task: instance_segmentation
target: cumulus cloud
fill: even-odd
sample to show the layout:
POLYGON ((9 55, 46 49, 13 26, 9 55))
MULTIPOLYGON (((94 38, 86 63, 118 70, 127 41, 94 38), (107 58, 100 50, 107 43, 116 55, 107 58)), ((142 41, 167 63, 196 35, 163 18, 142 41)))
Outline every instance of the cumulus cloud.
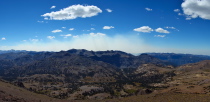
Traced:
POLYGON ((54 13, 54 11, 50 13, 46 13, 40 16, 42 16, 45 18, 43 19, 50 20, 68 20, 75 19, 79 17, 83 18, 95 16, 99 14, 100 13, 102 13, 102 10, 96 6, 85 6, 81 5, 77 4, 79 5, 73 5, 66 8, 61 9, 60 11, 55 11, 54 13))
POLYGON ((181 10, 177 9, 174 9, 174 12, 179 12, 181 10))
POLYGON ((171 33, 169 31, 165 30, 162 28, 157 28, 155 31, 159 33, 171 33))
POLYGON ((55 6, 51 6, 50 10, 51 9, 53 9, 57 7, 55 6))
POLYGON ((55 36, 47 36, 47 38, 52 40, 53 38, 54 40, 55 36))
POLYGON ((71 34, 67 34, 65 35, 59 35, 62 36, 65 38, 67 38, 73 35, 71 34))
POLYGON ((6 40, 6 38, 4 37, 2 37, 1 40, 6 40))
POLYGON ((153 37, 159 37, 163 38, 167 35, 156 35, 153 37))
POLYGON ((113 11, 110 9, 106 9, 107 12, 111 13, 113 11))
POLYGON ((114 28, 114 26, 104 26, 103 29, 110 29, 114 28))
POLYGON ((190 18, 195 18, 199 17, 203 19, 207 19, 210 20, 210 12, 209 14, 210 8, 210 0, 184 0, 184 1, 181 6, 184 12, 184 13, 187 17, 186 21, 187 20, 190 20, 190 18))
POLYGON ((50 32, 54 33, 62 32, 62 30, 57 29, 50 32))
POLYGON ((66 27, 61 27, 64 29, 66 29, 66 27))
POLYGON ((152 9, 148 8, 144 8, 148 11, 152 11, 152 9))
POLYGON ((154 30, 148 26, 141 26, 143 27, 135 28, 134 31, 140 32, 149 33, 154 30))
POLYGON ((76 30, 73 28, 68 29, 71 31, 76 30))

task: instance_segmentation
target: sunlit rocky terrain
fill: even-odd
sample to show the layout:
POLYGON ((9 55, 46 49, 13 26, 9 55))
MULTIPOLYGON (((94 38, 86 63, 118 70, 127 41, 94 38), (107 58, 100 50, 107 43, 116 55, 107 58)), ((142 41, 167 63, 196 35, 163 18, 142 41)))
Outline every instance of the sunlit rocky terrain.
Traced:
POLYGON ((155 101, 160 102, 166 102, 170 101, 175 102, 185 100, 190 97, 194 102, 202 101, 206 101, 210 98, 208 96, 210 93, 210 56, 185 54, 163 53, 144 53, 137 56, 120 51, 90 51, 82 49, 72 49, 67 51, 53 52, 16 51, 10 51, 2 53, 0 55, 0 100, 4 102, 8 101, 15 102, 37 102, 42 101, 46 102, 51 101, 100 101, 111 101, 118 102, 131 100, 136 102, 140 101, 151 102, 155 101))

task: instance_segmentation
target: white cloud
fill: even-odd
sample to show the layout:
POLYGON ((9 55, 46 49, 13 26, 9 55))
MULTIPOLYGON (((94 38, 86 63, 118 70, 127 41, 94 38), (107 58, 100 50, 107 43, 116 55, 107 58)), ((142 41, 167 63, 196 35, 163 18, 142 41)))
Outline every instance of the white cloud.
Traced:
POLYGON ((61 27, 64 29, 66 29, 66 27, 61 27))
POLYGON ((148 8, 144 8, 148 11, 152 11, 152 9, 148 8))
POLYGON ((28 39, 32 42, 37 42, 41 40, 38 39, 28 39))
POLYGON ((171 33, 169 31, 165 30, 162 28, 157 28, 155 31, 159 33, 171 33))
POLYGON ((49 20, 46 16, 44 19, 45 20, 49 20))
POLYGON ((177 31, 180 31, 176 28, 174 27, 170 27, 168 26, 164 28, 169 29, 173 29, 177 31))
POLYGON ((179 13, 177 14, 180 16, 184 15, 185 14, 179 13))
POLYGON ((43 19, 54 20, 68 20, 75 19, 79 17, 83 18, 90 17, 98 15, 98 13, 102 13, 102 10, 96 6, 85 6, 81 5, 77 4, 79 5, 73 5, 66 8, 62 9, 59 11, 54 12, 54 11, 50 13, 46 13, 40 16, 46 17, 43 19))
POLYGON ((90 30, 95 30, 95 28, 91 28, 90 30))
POLYGON ((179 12, 181 10, 177 9, 174 9, 174 12, 179 12))
POLYGON ((148 26, 143 26, 139 28, 135 28, 134 31, 140 32, 149 33, 154 30, 148 26))
POLYGON ((103 29, 110 29, 114 28, 114 26, 104 26, 103 29))
POLYGON ((54 40, 55 36, 47 36, 47 38, 52 40, 53 38, 54 40))
POLYGON ((65 35, 59 35, 62 36, 65 38, 67 38, 73 35, 71 34, 67 34, 65 35))
POLYGON ((175 27, 171 27, 168 26, 164 28, 171 29, 177 29, 175 27))
POLYGON ((44 21, 36 21, 39 23, 44 23, 44 21))
POLYGON ((2 37, 1 40, 6 40, 6 38, 4 37, 2 37))
POLYGON ((107 12, 111 13, 113 11, 110 9, 106 9, 107 12))
POLYGON ((75 36, 72 37, 74 38, 79 38, 79 35, 75 35, 75 36))
POLYGON ((193 18, 187 17, 186 20, 191 20, 193 18))
POLYGON ((163 38, 167 35, 156 35, 153 37, 159 37, 163 38))
POLYGON ((51 6, 50 10, 51 9, 53 9, 57 7, 55 6, 51 6))
POLYGON ((68 29, 71 31, 76 30, 73 28, 68 29))
POLYGON ((51 31, 52 33, 56 33, 61 32, 63 31, 58 29, 56 30, 51 31))
POLYGON ((181 5, 185 15, 187 16, 187 19, 185 20, 190 20, 190 18, 195 18, 199 17, 203 19, 206 19, 210 20, 210 12, 209 14, 210 8, 210 0, 183 0, 185 1, 181 4, 183 5, 181 5))
POLYGON ((90 33, 89 35, 94 37, 97 36, 106 36, 106 34, 102 33, 90 33))

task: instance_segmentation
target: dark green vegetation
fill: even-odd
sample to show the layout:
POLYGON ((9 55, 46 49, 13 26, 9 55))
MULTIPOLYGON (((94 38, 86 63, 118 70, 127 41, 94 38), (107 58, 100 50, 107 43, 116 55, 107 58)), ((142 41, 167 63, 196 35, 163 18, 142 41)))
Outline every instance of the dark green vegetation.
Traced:
POLYGON ((210 70, 209 61, 205 61, 195 64, 179 66, 178 60, 185 61, 184 63, 196 62, 202 60, 210 58, 209 56, 178 55, 174 58, 175 54, 160 54, 159 56, 156 54, 143 54, 136 56, 120 51, 100 51, 96 52, 92 51, 71 49, 71 50, 58 52, 42 52, 14 51, 7 53, 0 54, 0 78, 6 80, 13 84, 24 89, 35 93, 42 94, 58 99, 73 100, 102 99, 110 99, 137 95, 160 94, 171 92, 176 93, 188 93, 192 94, 196 93, 208 94, 210 89, 208 84, 203 84, 197 87, 199 82, 207 83, 208 81, 210 70), (187 76, 189 77, 187 80, 183 79, 187 76), (186 85, 186 89, 182 87, 186 85), (192 76, 198 76, 196 78, 192 76), (192 91, 193 88, 196 91, 192 91))

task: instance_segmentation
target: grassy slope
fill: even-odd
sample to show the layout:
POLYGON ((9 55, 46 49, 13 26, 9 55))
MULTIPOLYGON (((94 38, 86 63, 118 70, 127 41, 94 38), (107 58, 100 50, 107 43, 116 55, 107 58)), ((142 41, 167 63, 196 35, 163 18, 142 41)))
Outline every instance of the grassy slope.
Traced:
MULTIPOLYGON (((21 99, 22 100, 21 102, 25 101, 28 102, 51 102, 49 101, 53 102, 52 101, 56 102, 61 101, 53 98, 50 98, 50 97, 43 95, 34 93, 19 87, 12 85, 11 84, 0 81, 0 90, 2 93, 1 92, 0 96, 7 97, 12 97, 17 99, 21 99)), ((4 101, 2 100, 0 99, 0 101, 4 101)))

